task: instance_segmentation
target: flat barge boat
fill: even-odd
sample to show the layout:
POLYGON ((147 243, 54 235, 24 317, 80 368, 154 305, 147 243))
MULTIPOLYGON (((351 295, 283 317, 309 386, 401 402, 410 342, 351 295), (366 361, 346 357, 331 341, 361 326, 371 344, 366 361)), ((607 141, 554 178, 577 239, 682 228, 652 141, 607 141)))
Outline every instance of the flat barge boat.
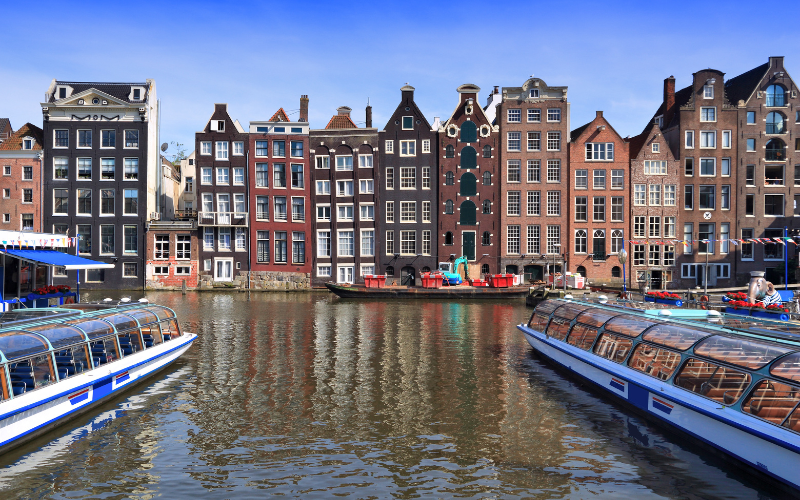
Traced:
POLYGON ((529 287, 518 287, 500 288, 465 286, 447 286, 440 288, 432 288, 397 286, 393 286, 381 288, 368 288, 363 285, 345 285, 330 283, 325 283, 327 289, 342 298, 377 298, 418 299, 444 299, 448 300, 471 299, 492 299, 523 298, 529 294, 529 287))

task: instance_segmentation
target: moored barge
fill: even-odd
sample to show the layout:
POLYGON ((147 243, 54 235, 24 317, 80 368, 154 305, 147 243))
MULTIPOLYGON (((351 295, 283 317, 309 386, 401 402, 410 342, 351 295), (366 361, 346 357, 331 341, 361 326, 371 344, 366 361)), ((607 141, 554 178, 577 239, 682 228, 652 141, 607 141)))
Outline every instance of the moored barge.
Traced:
POLYGON ((791 488, 800 489, 800 337, 797 325, 768 321, 752 321, 715 315, 704 321, 670 318, 670 311, 649 315, 640 310, 580 301, 557 299, 540 302, 527 324, 517 325, 533 348, 545 357, 654 420, 687 434, 791 488))
POLYGON ((327 289, 342 298, 391 298, 414 299, 444 299, 448 300, 469 299, 492 299, 523 298, 529 294, 529 287, 494 288, 488 287, 462 286, 447 286, 440 288, 430 288, 397 286, 378 288, 369 288, 362 285, 344 285, 332 283, 325 283, 327 289))
POLYGON ((81 414, 142 381, 174 361, 190 347, 197 335, 181 331, 174 311, 163 306, 139 304, 76 304, 72 307, 20 310, 0 313, 0 453, 18 446, 81 414))

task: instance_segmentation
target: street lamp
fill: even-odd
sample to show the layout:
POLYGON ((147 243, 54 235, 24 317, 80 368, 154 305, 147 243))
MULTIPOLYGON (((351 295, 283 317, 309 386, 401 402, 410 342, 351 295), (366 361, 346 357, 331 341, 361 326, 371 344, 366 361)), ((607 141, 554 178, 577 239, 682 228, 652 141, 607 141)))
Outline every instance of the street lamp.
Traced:
POLYGON ((621 264, 622 268, 623 278, 623 293, 626 297, 627 294, 626 283, 625 262, 626 264, 628 254, 624 248, 624 240, 623 240, 621 249, 618 254, 618 259, 621 264))

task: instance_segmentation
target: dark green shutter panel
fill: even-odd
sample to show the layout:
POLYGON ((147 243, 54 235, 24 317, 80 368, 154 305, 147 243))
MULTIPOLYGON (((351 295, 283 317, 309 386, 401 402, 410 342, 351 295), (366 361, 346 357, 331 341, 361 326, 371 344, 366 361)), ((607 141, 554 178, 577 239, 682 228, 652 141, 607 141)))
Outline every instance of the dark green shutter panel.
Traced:
POLYGON ((469 169, 473 168, 477 168, 477 151, 471 146, 465 146, 461 151, 460 164, 461 168, 469 169))
POLYGON ((477 179, 473 173, 467 172, 461 176, 460 181, 460 196, 475 196, 477 193, 477 179))
POLYGON ((460 206, 460 225, 476 225, 476 205, 471 201, 464 201, 460 206))
POLYGON ((466 232, 462 234, 462 254, 466 256, 468 260, 476 260, 476 234, 473 232, 466 232))
POLYGON ((462 124, 461 129, 461 135, 460 142, 472 143, 477 142, 477 127, 473 121, 467 121, 462 124))

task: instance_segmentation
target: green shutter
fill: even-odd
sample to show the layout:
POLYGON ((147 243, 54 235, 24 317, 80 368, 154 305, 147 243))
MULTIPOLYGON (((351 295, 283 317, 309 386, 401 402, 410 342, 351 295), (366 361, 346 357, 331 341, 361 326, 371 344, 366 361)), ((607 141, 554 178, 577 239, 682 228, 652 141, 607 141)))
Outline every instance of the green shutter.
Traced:
POLYGON ((462 254, 467 257, 467 259, 472 261, 476 260, 476 234, 473 232, 463 232, 462 235, 462 254))
POLYGON ((477 193, 477 179, 473 173, 467 172, 462 175, 460 179, 460 196, 475 196, 477 193))
POLYGON ((475 123, 471 121, 465 121, 461 127, 461 135, 460 142, 472 143, 477 142, 477 127, 475 123))
POLYGON ((476 205, 471 201, 464 201, 460 206, 460 225, 476 225, 476 205))
POLYGON ((461 151, 460 163, 460 167, 466 169, 477 168, 477 151, 471 146, 465 146, 461 151))

